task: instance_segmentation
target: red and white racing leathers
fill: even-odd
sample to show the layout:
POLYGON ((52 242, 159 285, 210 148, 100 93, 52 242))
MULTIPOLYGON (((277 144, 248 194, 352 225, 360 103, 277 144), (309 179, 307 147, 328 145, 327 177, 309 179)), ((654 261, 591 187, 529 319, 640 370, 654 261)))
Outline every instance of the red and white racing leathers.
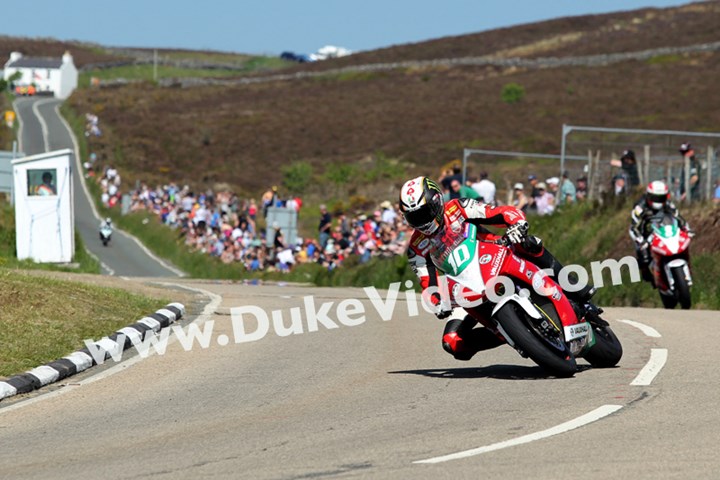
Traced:
MULTIPOLYGON (((463 223, 468 222, 478 226, 477 237, 479 241, 493 241, 502 237, 485 230, 482 225, 509 227, 525 219, 524 213, 513 206, 494 207, 469 198, 461 198, 447 202, 444 207, 444 228, 438 229, 434 234, 428 235, 416 230, 409 241, 407 256, 411 267, 419 279, 423 292, 429 287, 438 286, 438 272, 429 255, 433 244, 432 239, 435 235, 441 235, 445 227, 459 229, 463 223)), ((492 327, 492 323, 487 321, 486 317, 489 312, 482 306, 466 310, 471 315, 464 320, 449 320, 443 336, 443 347, 457 359, 468 360, 477 351, 497 346, 505 342, 497 338, 498 333, 493 328, 492 332, 473 329, 479 320, 485 327, 492 327)), ((519 269, 521 258, 529 261, 528 269, 551 268, 555 270, 559 264, 552 255, 543 248, 541 242, 536 237, 529 237, 525 242, 513 246, 512 250, 517 256, 518 262, 508 262, 505 270, 501 274, 527 281, 523 271, 519 269)), ((565 297, 558 294, 551 299, 555 305, 561 318, 570 315, 575 315, 572 307, 565 297)), ((441 300, 437 295, 428 299, 435 305, 441 300)), ((545 279, 550 284, 555 284, 549 279, 545 279)), ((522 269, 526 268, 523 261, 522 269)))

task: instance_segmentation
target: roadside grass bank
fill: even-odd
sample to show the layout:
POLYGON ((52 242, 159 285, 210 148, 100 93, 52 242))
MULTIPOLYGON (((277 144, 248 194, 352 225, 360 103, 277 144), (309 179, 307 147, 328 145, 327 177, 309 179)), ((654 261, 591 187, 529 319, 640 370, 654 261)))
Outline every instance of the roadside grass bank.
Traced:
POLYGON ((84 346, 83 339, 98 339, 143 317, 170 303, 167 299, 150 298, 118 289, 101 287, 70 281, 59 280, 24 273, 0 267, 0 304, 4 306, 0 311, 0 377, 16 374, 62 357, 84 346))
POLYGON ((71 272, 100 274, 100 264, 86 249, 80 235, 75 231, 75 252, 72 265, 67 265, 47 263, 39 263, 29 260, 18 260, 16 254, 15 208, 8 202, 0 199, 0 267, 71 272))

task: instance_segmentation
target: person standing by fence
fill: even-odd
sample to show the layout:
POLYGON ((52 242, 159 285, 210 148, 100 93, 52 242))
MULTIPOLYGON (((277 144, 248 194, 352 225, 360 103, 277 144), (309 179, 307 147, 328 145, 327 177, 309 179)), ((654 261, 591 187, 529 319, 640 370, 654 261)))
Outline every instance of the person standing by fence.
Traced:
POLYGON ((683 158, 683 164, 680 179, 681 200, 685 200, 687 197, 686 186, 686 173, 685 162, 689 162, 689 177, 690 200, 694 202, 700 200, 700 171, 698 162, 696 159, 694 149, 690 143, 683 143, 680 147, 679 151, 683 158))

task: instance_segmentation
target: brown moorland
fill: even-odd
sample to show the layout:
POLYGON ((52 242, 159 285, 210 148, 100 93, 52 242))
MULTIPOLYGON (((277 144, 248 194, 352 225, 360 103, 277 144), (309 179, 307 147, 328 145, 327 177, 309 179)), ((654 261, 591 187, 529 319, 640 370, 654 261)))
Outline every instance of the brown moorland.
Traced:
POLYGON ((321 171, 326 165, 338 162, 354 163, 378 151, 416 165, 418 170, 434 169, 461 155, 463 146, 554 153, 559 152, 561 124, 568 124, 688 130, 720 130, 720 116, 714 79, 720 75, 720 53, 691 55, 660 63, 631 61, 603 67, 570 67, 527 71, 469 67, 415 71, 397 71, 239 86, 172 89, 143 84, 115 90, 87 90, 76 93, 69 101, 78 113, 97 112, 106 132, 92 147, 117 165, 127 178, 161 182, 170 179, 204 186, 224 181, 252 193, 281 180, 281 168, 294 160, 307 160, 321 171), (501 98, 502 87, 511 81, 524 86, 527 94, 518 104, 506 104, 501 98))
MULTIPOLYGON (((361 162, 377 151, 402 160, 412 172, 434 172, 443 164, 460 156, 464 146, 558 153, 562 123, 588 125, 689 130, 720 130, 720 111, 713 79, 720 75, 720 53, 696 53, 594 67, 564 67, 535 70, 492 67, 446 67, 335 74, 319 78, 223 87, 163 88, 147 83, 112 89, 80 90, 69 101, 78 114, 98 113, 105 134, 91 144, 104 160, 118 166, 125 179, 153 182, 181 181, 203 188, 222 181, 251 194, 282 180, 282 167, 295 160, 309 161, 321 173, 328 164, 361 162), (520 103, 507 104, 500 98, 503 86, 512 82, 522 85, 527 93, 520 103)), ((567 18, 389 48, 320 63, 293 67, 300 70, 329 69, 353 64, 484 55, 509 56, 567 56, 637 50, 717 41, 715 27, 720 19, 720 2, 705 2, 667 9, 647 9, 603 15, 567 18)))

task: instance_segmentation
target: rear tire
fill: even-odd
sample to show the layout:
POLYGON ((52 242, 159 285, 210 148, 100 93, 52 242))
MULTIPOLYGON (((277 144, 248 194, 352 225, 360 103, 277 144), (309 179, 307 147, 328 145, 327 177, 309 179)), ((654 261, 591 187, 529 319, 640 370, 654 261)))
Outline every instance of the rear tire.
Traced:
POLYGON ((595 345, 583 356, 594 368, 608 368, 616 366, 622 356, 623 352, 622 345, 612 330, 609 326, 604 326, 600 327, 593 327, 593 331, 595 338, 595 345))
POLYGON ((690 288, 685 277, 682 267, 677 267, 672 269, 672 273, 674 281, 674 286, 677 297, 682 309, 691 309, 691 299, 690 288))
POLYGON ((511 338, 514 343, 537 364, 559 377, 571 377, 577 372, 577 362, 568 349, 564 352, 554 351, 539 338, 523 321, 525 313, 515 307, 513 303, 509 302, 498 311, 496 315, 497 320, 503 329, 511 338))

